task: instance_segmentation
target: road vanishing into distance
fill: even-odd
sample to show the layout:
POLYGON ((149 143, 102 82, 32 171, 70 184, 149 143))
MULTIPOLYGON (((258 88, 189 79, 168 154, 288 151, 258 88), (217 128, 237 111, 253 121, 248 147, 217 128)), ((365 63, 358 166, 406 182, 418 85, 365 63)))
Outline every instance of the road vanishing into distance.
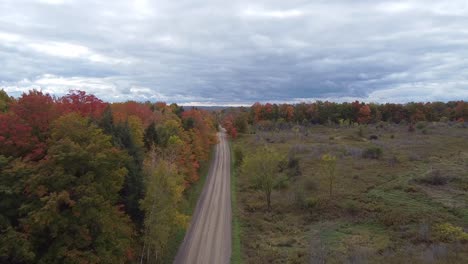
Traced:
POLYGON ((229 263, 231 254, 231 203, 230 180, 230 162, 231 162, 229 145, 226 138, 227 136, 223 128, 218 134, 219 142, 216 146, 215 156, 210 168, 203 190, 199 199, 187 233, 174 261, 175 264, 196 263, 210 264, 211 263, 220 264, 229 263))

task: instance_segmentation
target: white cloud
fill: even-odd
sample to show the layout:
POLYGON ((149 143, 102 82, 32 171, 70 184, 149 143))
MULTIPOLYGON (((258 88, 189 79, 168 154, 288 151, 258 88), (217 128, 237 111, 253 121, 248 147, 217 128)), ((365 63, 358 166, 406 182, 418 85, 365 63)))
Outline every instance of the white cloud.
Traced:
POLYGON ((390 13, 398 13, 410 11, 414 9, 414 5, 410 2, 404 1, 394 1, 392 2, 387 2, 381 3, 377 5, 377 9, 380 11, 390 13))
POLYGON ((155 14, 154 10, 151 5, 151 1, 145 0, 134 0, 133 3, 133 8, 137 15, 137 19, 143 19, 147 17, 149 17, 155 14))
POLYGON ((38 2, 43 4, 52 5, 60 5, 64 4, 68 2, 67 0, 39 0, 38 2))
POLYGON ((44 53, 48 55, 69 58, 77 58, 87 56, 91 53, 87 47, 82 46, 73 44, 58 42, 46 42, 44 43, 36 43, 28 44, 28 46, 38 52, 44 53))
POLYGON ((20 35, 6 32, 1 32, 0 30, 0 42, 4 42, 2 43, 9 42, 17 42, 21 40, 23 38, 20 35))
POLYGON ((59 57, 71 59, 85 59, 93 62, 109 64, 120 64, 118 63, 128 64, 132 62, 132 60, 127 58, 116 58, 97 53, 84 46, 69 43, 61 42, 46 41, 44 42, 39 42, 35 43, 27 44, 27 46, 37 52, 56 57, 59 57))
POLYGON ((259 18, 269 18, 280 19, 295 18, 304 16, 305 14, 303 11, 294 9, 284 10, 270 10, 259 8, 251 7, 249 7, 243 10, 242 9, 241 15, 246 17, 259 18))

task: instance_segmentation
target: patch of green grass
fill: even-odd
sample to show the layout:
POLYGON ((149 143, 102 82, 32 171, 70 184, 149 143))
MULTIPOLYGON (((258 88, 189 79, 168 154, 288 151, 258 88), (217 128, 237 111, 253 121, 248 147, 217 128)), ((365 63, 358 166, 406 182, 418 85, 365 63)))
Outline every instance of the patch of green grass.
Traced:
POLYGON ((400 190, 392 190, 374 189, 369 192, 368 196, 374 199, 378 199, 383 202, 386 207, 393 208, 406 211, 412 213, 417 217, 418 214, 437 214, 446 213, 446 209, 441 204, 430 199, 423 194, 418 192, 416 193, 410 193, 400 190))
POLYGON ((331 254, 332 255, 337 253, 344 254, 352 248, 363 247, 371 248, 375 251, 383 250, 390 245, 391 241, 388 235, 388 231, 382 226, 376 223, 349 223, 341 221, 328 226, 320 230, 319 235, 325 247, 329 249, 331 254))
POLYGON ((462 208, 458 209, 459 214, 462 220, 462 222, 467 223, 468 223, 468 208, 462 208))
POLYGON ((233 149, 230 141, 231 159, 231 164, 230 168, 231 176, 231 191, 232 213, 232 244, 231 263, 235 264, 239 264, 243 263, 242 259, 241 250, 241 242, 240 238, 241 228, 239 220, 237 202, 237 176, 236 174, 237 170, 233 153, 233 149))
POLYGON ((346 235, 346 234, 342 232, 339 228, 326 228, 319 233, 320 237, 320 238, 327 247, 332 248, 338 249, 341 242, 346 235))

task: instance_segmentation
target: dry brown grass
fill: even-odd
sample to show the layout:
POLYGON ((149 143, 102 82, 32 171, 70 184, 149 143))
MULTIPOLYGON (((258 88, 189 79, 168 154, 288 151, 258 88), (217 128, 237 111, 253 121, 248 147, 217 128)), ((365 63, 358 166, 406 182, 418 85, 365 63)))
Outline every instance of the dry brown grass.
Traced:
POLYGON ((238 205, 241 213, 240 220, 243 227, 241 236, 243 260, 247 263, 320 263, 325 260, 329 263, 377 263, 383 261, 390 263, 410 262, 415 263, 462 263, 468 249, 467 245, 462 243, 442 244, 433 237, 429 231, 421 239, 422 225, 427 225, 430 231, 436 223, 448 223, 468 229, 468 150, 468 130, 436 123, 425 125, 425 133, 418 129, 410 134, 405 126, 387 125, 383 128, 370 126, 363 130, 361 138, 357 127, 343 128, 318 126, 302 128, 298 132, 277 130, 242 136, 235 144, 243 147, 246 153, 266 144, 287 156, 293 154, 299 161, 300 173, 292 173, 285 188, 273 192, 271 213, 266 211, 262 196, 250 186, 249 180, 242 175, 238 175, 238 205), (327 152, 338 157, 336 184, 333 200, 329 200, 326 179, 318 170, 319 158, 327 152), (425 176, 429 170, 437 170, 451 177, 444 185, 430 185, 418 180, 425 176), (378 159, 363 159, 362 154, 368 148, 380 148, 383 155, 378 159), (375 135, 377 139, 369 140, 369 135, 375 135))

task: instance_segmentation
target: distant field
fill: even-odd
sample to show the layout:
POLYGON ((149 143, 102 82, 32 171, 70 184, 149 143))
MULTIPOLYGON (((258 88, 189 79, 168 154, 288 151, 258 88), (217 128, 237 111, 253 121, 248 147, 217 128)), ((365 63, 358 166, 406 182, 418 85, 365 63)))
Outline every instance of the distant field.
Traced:
POLYGON ((315 126, 307 127, 300 126, 262 131, 251 129, 250 133, 241 135, 232 146, 245 156, 266 145, 281 154, 284 162, 272 195, 272 209, 270 213, 266 208, 263 194, 253 188, 252 181, 237 166, 237 199, 241 228, 241 252, 245 263, 367 263, 464 263, 468 257, 468 169, 468 129, 461 124, 433 123, 417 123, 414 132, 408 132, 408 126, 385 124, 364 126, 338 127, 315 126), (321 169, 321 156, 329 153, 337 158, 336 173, 332 196, 329 195, 328 179, 321 169))

